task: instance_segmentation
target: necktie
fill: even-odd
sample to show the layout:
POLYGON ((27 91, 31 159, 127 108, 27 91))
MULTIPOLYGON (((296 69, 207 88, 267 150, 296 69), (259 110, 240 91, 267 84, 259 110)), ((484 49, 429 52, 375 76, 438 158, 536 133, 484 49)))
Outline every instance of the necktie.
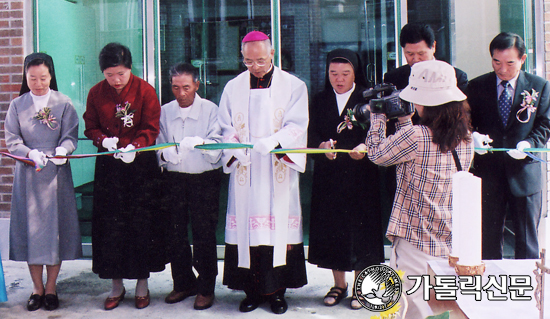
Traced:
POLYGON ((506 126, 510 112, 511 112, 512 102, 512 97, 508 88, 509 88, 510 84, 508 81, 502 81, 501 84, 504 88, 498 100, 499 111, 501 119, 501 120, 504 126, 506 126))

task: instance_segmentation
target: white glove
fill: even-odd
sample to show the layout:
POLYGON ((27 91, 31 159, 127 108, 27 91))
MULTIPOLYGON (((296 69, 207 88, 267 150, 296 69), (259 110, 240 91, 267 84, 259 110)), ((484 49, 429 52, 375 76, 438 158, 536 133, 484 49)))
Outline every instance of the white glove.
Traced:
POLYGON ((472 136, 474 143, 474 147, 477 148, 482 148, 486 150, 475 150, 476 154, 483 155, 487 153, 487 149, 492 148, 489 144, 493 142, 493 140, 488 136, 490 135, 481 134, 477 132, 472 132, 472 136))
POLYGON ((249 152, 245 152, 245 149, 232 149, 230 150, 226 150, 226 152, 227 152, 238 160, 241 164, 241 165, 246 166, 250 165, 250 156, 249 152))
POLYGON ((126 163, 130 163, 134 161, 137 152, 133 152, 127 153, 128 152, 135 149, 135 145, 129 144, 124 148, 122 148, 118 149, 122 152, 118 153, 115 153, 114 156, 115 158, 120 159, 124 162, 126 163))
POLYGON ((519 160, 524 159, 527 155, 523 150, 527 148, 531 148, 531 146, 529 142, 525 141, 521 141, 516 145, 516 149, 514 150, 507 151, 508 155, 517 160, 519 160))
POLYGON ((174 147, 168 147, 162 151, 162 156, 164 160, 173 164, 176 165, 180 163, 182 159, 182 154, 178 153, 178 150, 174 147))
POLYGON ((198 136, 191 136, 193 137, 188 136, 188 137, 183 138, 179 145, 181 148, 188 151, 193 150, 196 145, 200 145, 204 144, 204 139, 198 136))
MULTIPOLYGON (((49 160, 55 164, 56 165, 62 165, 66 163, 67 162, 67 158, 50 158, 49 160)), ((60 146, 55 149, 56 152, 55 155, 59 155, 63 156, 67 155, 68 152, 66 148, 61 146, 60 146)))
POLYGON ((254 144, 253 149, 253 151, 260 153, 262 155, 266 155, 270 153, 279 143, 279 142, 271 137, 268 137, 260 139, 254 144))
POLYGON ((102 142, 102 146, 109 151, 115 151, 117 148, 117 144, 119 140, 118 137, 106 137, 102 142))
POLYGON ((204 155, 212 157, 216 157, 220 154, 218 153, 222 150, 213 150, 201 149, 201 154, 204 155))
POLYGON ((46 166, 48 159, 44 153, 35 149, 33 149, 28 153, 28 157, 35 162, 35 164, 39 166, 39 167, 43 167, 46 166))

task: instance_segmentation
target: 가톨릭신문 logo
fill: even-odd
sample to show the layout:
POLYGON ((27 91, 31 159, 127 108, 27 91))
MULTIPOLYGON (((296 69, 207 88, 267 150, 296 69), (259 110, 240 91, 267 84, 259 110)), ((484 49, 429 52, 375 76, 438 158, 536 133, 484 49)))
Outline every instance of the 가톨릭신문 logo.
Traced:
POLYGON ((390 267, 385 265, 373 265, 362 270, 355 280, 354 294, 362 306, 367 309, 374 312, 382 312, 390 309, 398 303, 403 289, 401 279, 396 271, 390 267))

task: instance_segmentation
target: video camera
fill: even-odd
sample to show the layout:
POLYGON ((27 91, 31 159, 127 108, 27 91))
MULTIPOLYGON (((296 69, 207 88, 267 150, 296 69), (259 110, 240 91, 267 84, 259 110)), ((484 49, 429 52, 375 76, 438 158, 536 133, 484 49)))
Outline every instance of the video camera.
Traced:
POLYGON ((399 96, 400 91, 392 84, 386 83, 382 83, 364 91, 363 92, 363 96, 367 102, 358 104, 353 109, 353 113, 357 121, 363 123, 368 123, 370 120, 370 112, 375 113, 384 113, 388 119, 393 119, 414 113, 415 109, 412 103, 402 100, 399 96))

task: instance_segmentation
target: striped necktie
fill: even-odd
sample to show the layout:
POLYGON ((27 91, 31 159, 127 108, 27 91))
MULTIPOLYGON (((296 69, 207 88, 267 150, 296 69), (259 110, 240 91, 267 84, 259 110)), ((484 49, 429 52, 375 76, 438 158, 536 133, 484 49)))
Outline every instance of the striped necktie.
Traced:
POLYGON ((504 88, 498 100, 499 112, 503 126, 506 126, 511 110, 512 104, 512 97, 509 90, 510 84, 508 81, 502 81, 501 84, 504 88))

